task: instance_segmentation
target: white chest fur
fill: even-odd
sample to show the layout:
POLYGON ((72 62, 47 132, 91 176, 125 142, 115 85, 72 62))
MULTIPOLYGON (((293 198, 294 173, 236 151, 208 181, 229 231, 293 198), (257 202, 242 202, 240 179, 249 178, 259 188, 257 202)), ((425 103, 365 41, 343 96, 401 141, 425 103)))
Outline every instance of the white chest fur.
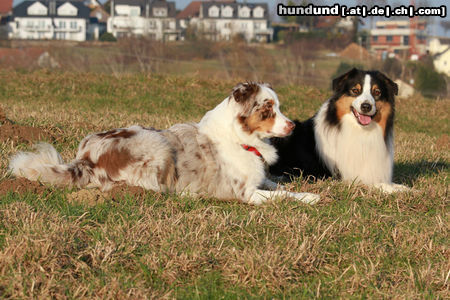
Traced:
POLYGON ((315 130, 316 146, 324 162, 334 175, 340 175, 343 180, 351 181, 355 180, 366 184, 385 183, 391 183, 392 178, 393 156, 393 150, 392 135, 390 135, 388 143, 386 144, 381 127, 375 122, 365 126, 360 125, 352 114, 348 114, 344 115, 339 128, 330 126, 325 120, 326 113, 328 106, 328 102, 326 102, 319 111, 315 119, 315 130))

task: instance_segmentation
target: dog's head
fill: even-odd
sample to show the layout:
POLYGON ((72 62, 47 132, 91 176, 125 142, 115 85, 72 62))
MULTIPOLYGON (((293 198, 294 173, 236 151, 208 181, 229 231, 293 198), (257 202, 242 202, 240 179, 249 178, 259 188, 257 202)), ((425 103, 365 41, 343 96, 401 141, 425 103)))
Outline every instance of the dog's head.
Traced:
POLYGON ((332 86, 334 94, 331 100, 331 105, 327 119, 333 123, 338 124, 344 115, 349 114, 353 114, 355 121, 361 126, 366 126, 375 121, 385 129, 387 122, 392 122, 394 111, 394 98, 398 91, 398 85, 379 71, 365 71, 354 68, 333 80, 332 86))
POLYGON ((248 82, 238 84, 233 90, 232 94, 228 100, 236 102, 237 112, 236 118, 241 127, 244 132, 250 135, 256 135, 260 138, 283 137, 291 134, 295 126, 295 124, 281 113, 279 109, 279 101, 277 95, 269 84, 263 83, 248 82))

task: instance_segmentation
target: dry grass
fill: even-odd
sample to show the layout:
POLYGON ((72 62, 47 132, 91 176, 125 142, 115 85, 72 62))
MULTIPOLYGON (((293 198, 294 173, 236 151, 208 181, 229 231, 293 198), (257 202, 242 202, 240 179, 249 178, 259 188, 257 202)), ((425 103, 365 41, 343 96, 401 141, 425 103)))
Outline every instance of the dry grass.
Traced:
MULTIPOLYGON (((449 298, 450 253, 448 247, 449 104, 448 100, 435 101, 419 98, 399 101, 396 134, 395 181, 413 186, 414 192, 387 196, 374 189, 329 180, 312 183, 299 179, 290 185, 293 190, 321 193, 322 199, 317 206, 309 206, 294 202, 280 201, 257 207, 209 199, 196 199, 153 193, 130 193, 114 197, 91 191, 65 190, 42 186, 34 192, 5 193, 0 194, 0 298, 227 298, 401 298, 449 298)), ((205 112, 226 97, 235 82, 202 81, 192 78, 140 75, 123 75, 118 79, 112 75, 53 73, 41 71, 25 74, 0 70, 0 104, 8 118, 22 125, 40 127, 54 137, 54 144, 67 161, 74 157, 78 141, 89 132, 135 124, 165 128, 177 122, 198 121, 205 112)), ((309 87, 275 86, 283 105, 282 110, 292 117, 304 118, 313 114, 328 95, 328 91, 309 87)), ((19 149, 28 149, 31 145, 11 139, 0 140, 1 166, 0 185, 11 180, 6 172, 7 158, 19 149)))

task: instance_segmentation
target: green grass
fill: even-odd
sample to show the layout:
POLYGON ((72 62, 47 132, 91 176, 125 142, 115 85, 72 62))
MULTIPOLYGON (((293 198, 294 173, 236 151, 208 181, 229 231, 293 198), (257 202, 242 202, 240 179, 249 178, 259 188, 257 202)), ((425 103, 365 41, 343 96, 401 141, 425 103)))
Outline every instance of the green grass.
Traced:
MULTIPOLYGON (((328 180, 311 183, 298 179, 289 186, 293 190, 320 193, 321 201, 314 206, 283 200, 257 207, 214 199, 198 199, 150 192, 140 195, 129 192, 119 197, 106 194, 84 194, 80 190, 40 187, 39 192, 23 193, 4 192, 0 196, 0 298, 177 298, 181 299, 340 298, 449 298, 448 204, 449 158, 448 100, 434 101, 417 97, 397 102, 395 181, 411 186, 414 192, 386 195, 366 187, 328 180)), ((165 128, 177 122, 199 121, 202 115, 226 97, 235 83, 182 77, 137 74, 118 77, 88 73, 69 74, 38 71, 27 74, 0 70, 0 105, 8 117, 19 124, 40 127, 53 135, 55 145, 65 160, 73 159, 79 141, 89 132, 137 124, 165 128)), ((329 91, 307 86, 276 86, 283 109, 289 117, 304 119, 312 115, 329 95, 329 91)), ((17 142, 12 138, 0 141, 1 164, 0 183, 10 180, 6 172, 7 158, 19 149, 30 149, 30 144, 17 142)))

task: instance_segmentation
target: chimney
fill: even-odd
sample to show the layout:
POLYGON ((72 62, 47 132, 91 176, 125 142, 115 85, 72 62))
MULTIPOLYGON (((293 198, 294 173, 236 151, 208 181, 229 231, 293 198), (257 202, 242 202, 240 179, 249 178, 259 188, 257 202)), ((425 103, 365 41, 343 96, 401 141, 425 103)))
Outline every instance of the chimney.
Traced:
POLYGON ((110 16, 113 17, 114 17, 114 0, 111 0, 110 5, 110 16))
POLYGON ((49 5, 49 15, 56 15, 56 0, 50 0, 49 5))

